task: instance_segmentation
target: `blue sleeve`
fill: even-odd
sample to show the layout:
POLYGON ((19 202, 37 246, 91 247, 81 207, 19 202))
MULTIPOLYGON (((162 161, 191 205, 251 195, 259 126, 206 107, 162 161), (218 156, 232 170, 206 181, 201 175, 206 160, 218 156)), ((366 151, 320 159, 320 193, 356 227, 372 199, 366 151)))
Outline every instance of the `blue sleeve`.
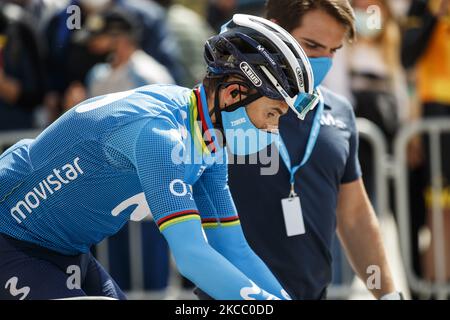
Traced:
POLYGON ((361 169, 359 161, 358 154, 359 139, 358 132, 356 126, 355 115, 352 107, 349 105, 349 118, 348 116, 349 122, 350 133, 349 144, 349 155, 347 159, 346 167, 345 168, 344 175, 342 176, 341 183, 349 183, 359 179, 362 175, 361 169))
POLYGON ((227 226, 220 225, 215 227, 204 228, 209 244, 249 278, 257 284, 258 286, 266 291, 285 299, 290 299, 289 297, 279 282, 265 264, 249 246, 244 236, 240 223, 227 226))
POLYGON ((200 179, 194 186, 194 197, 200 211, 203 225, 209 244, 249 278, 266 291, 276 295, 286 297, 286 294, 278 281, 269 269, 250 247, 245 239, 227 181, 227 163, 215 165, 205 171, 200 179))
POLYGON ((217 300, 274 300, 278 298, 268 293, 252 281, 225 257, 211 247, 205 240, 200 222, 196 220, 192 220, 176 224, 167 228, 162 232, 168 243, 180 272, 182 274, 210 296, 217 300))

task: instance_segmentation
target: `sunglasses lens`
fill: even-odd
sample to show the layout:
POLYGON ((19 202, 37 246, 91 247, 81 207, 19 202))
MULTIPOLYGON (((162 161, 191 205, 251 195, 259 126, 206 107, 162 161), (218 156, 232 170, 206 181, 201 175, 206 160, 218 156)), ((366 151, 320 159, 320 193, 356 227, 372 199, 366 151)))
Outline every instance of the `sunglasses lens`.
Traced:
POLYGON ((300 93, 297 97, 294 104, 294 108, 298 116, 301 120, 305 119, 306 115, 309 111, 313 110, 319 101, 319 97, 315 94, 300 93))

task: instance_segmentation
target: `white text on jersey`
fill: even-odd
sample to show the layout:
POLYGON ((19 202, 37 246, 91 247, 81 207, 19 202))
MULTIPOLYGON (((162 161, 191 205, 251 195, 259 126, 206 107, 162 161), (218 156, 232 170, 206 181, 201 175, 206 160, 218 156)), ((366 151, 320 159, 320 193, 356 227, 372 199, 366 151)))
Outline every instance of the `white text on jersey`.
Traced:
POLYGON ((44 179, 35 187, 25 195, 24 199, 16 203, 16 204, 10 211, 12 216, 19 224, 28 217, 26 213, 30 214, 41 205, 41 200, 45 200, 59 190, 65 185, 75 180, 84 173, 79 164, 80 157, 73 159, 73 163, 68 163, 61 167, 61 169, 53 169, 52 174, 49 175, 44 179))

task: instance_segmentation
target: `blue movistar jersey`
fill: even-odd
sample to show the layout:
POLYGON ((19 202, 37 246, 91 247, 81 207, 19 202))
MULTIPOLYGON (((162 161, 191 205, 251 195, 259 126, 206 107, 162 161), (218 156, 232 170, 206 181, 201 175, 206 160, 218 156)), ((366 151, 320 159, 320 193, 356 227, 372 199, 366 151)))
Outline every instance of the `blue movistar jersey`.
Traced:
POLYGON ((210 153, 197 151, 202 148, 195 136, 195 121, 190 121, 192 112, 198 112, 196 98, 192 90, 174 86, 155 85, 94 98, 78 105, 65 114, 34 140, 23 140, 10 148, 0 157, 0 232, 18 239, 34 243, 65 254, 74 254, 88 251, 90 246, 115 233, 129 220, 139 220, 150 213, 162 229, 175 221, 192 218, 199 212, 193 196, 193 186, 196 186, 200 205, 208 206, 201 212, 214 218, 218 207, 221 215, 231 217, 236 216, 235 208, 226 189, 226 168, 224 152, 210 153), (223 181, 223 186, 213 186, 218 181, 223 181), (214 170, 214 177, 207 173, 214 170), (200 178, 205 171, 205 180, 200 178), (202 190, 207 186, 212 190, 202 190))
MULTIPOLYGON (((245 240, 227 182, 227 155, 224 149, 217 145, 214 133, 207 129, 212 128, 204 87, 192 90, 170 85, 154 85, 93 98, 74 107, 33 140, 22 140, 0 155, 0 233, 25 242, 30 242, 63 254, 72 255, 88 252, 90 246, 115 233, 129 220, 141 220, 150 213, 168 242, 181 273, 192 281, 215 299, 270 299, 285 296, 279 283, 259 257, 255 255, 245 240)), ((3 267, 0 260, 0 274, 3 267)))

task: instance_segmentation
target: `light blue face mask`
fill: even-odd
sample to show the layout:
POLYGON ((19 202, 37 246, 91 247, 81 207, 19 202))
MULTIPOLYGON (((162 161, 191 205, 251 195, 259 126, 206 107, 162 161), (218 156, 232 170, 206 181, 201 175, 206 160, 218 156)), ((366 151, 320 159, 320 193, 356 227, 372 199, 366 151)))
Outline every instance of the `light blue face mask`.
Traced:
POLYGON ((257 153, 273 143, 278 141, 279 135, 274 133, 270 133, 259 129, 253 125, 246 111, 246 107, 241 107, 232 112, 221 111, 222 119, 222 123, 224 130, 228 149, 234 154, 239 156, 243 156, 257 153))
POLYGON ((320 57, 316 58, 309 58, 310 63, 313 71, 314 77, 314 88, 318 87, 323 81, 330 70, 332 66, 332 59, 328 57, 320 57))

